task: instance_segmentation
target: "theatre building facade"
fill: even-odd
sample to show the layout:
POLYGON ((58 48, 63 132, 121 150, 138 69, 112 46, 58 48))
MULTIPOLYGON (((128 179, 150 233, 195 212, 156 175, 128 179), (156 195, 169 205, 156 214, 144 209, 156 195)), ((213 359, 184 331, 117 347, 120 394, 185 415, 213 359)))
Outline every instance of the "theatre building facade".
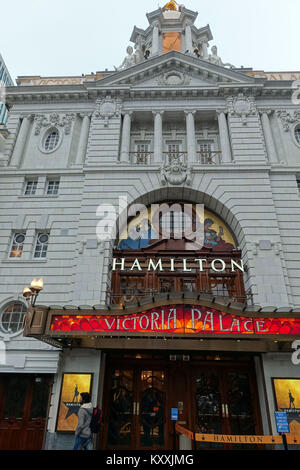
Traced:
MULTIPOLYGON (((134 28, 124 62, 114 70, 78 77, 18 77, 17 86, 7 89, 8 120, 4 135, 5 145, 0 161, 0 278, 0 343, 2 352, 0 366, 0 449, 72 449, 81 392, 91 392, 93 404, 103 406, 103 429, 94 444, 96 449, 192 449, 193 442, 183 433, 174 435, 174 418, 184 429, 203 434, 248 436, 277 435, 275 411, 287 411, 291 435, 300 435, 300 367, 292 346, 300 337, 300 106, 295 99, 294 81, 300 80, 300 73, 271 73, 236 67, 221 60, 209 26, 196 27, 197 13, 173 2, 147 15, 148 28, 134 28), (33 306, 21 293, 33 278, 43 279, 44 287, 33 306)), ((240 444, 197 442, 197 449, 239 448, 240 444)))

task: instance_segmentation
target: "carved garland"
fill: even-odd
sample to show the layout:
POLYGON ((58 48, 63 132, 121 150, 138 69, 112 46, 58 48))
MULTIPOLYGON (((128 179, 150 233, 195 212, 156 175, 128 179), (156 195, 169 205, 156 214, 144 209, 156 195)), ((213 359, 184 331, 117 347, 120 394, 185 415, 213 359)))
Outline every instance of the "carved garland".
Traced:
POLYGON ((71 130, 72 123, 75 119, 75 114, 73 113, 62 115, 62 116, 57 113, 52 113, 48 118, 44 115, 36 115, 34 119, 35 125, 35 135, 39 135, 42 128, 52 127, 51 126, 64 128, 65 134, 68 135, 71 130))
POLYGON ((284 131, 287 132, 290 130, 292 124, 294 124, 298 122, 300 122, 300 110, 298 111, 289 111, 291 112, 285 111, 277 111, 277 116, 280 118, 284 131))

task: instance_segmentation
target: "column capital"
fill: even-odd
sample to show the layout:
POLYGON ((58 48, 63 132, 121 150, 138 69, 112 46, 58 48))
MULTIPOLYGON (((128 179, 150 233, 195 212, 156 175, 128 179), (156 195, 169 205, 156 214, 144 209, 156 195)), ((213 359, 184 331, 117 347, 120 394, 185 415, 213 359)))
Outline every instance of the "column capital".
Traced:
POLYGON ((228 112, 228 110, 226 109, 216 109, 216 114, 219 116, 222 114, 226 115, 228 112))
POLYGON ((162 115, 166 112, 163 110, 153 110, 152 113, 153 115, 157 115, 158 114, 162 115))
POLYGON ((32 114, 22 114, 20 115, 21 119, 26 119, 30 121, 30 122, 34 120, 35 114, 31 113, 32 114))
POLYGON ((78 116, 83 119, 84 118, 88 118, 90 119, 92 115, 92 113, 84 112, 80 113, 78 113, 78 116))
POLYGON ((190 114, 195 115, 196 114, 196 110, 184 110, 185 115, 189 115, 190 114))
POLYGON ((273 114, 275 110, 268 108, 262 108, 258 110, 260 111, 259 112, 261 115, 266 114, 268 116, 272 115, 273 114))
POLYGON ((123 116, 128 115, 131 117, 133 115, 133 111, 123 111, 122 114, 123 116))

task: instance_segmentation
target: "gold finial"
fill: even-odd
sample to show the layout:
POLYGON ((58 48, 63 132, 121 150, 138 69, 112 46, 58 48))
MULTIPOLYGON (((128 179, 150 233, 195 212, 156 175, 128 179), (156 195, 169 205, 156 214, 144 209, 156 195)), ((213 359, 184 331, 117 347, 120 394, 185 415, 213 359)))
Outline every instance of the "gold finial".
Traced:
POLYGON ((178 5, 176 1, 174 0, 169 1, 163 8, 163 11, 171 10, 176 11, 178 11, 178 5))

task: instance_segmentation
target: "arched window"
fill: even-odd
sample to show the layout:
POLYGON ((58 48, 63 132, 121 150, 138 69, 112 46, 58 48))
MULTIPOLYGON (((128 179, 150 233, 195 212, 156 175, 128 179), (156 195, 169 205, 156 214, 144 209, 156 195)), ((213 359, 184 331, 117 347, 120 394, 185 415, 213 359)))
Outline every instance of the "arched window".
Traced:
POLYGON ((44 150, 46 150, 48 152, 55 150, 55 149, 58 145, 59 141, 59 131, 54 129, 46 135, 46 138, 44 144, 44 150))
POLYGON ((20 302, 10 304, 4 308, 1 314, 0 320, 1 328, 4 333, 11 334, 17 333, 22 330, 23 319, 25 314, 28 312, 24 304, 20 302))
POLYGON ((300 125, 298 125, 295 129, 295 135, 296 141, 300 146, 300 125))

